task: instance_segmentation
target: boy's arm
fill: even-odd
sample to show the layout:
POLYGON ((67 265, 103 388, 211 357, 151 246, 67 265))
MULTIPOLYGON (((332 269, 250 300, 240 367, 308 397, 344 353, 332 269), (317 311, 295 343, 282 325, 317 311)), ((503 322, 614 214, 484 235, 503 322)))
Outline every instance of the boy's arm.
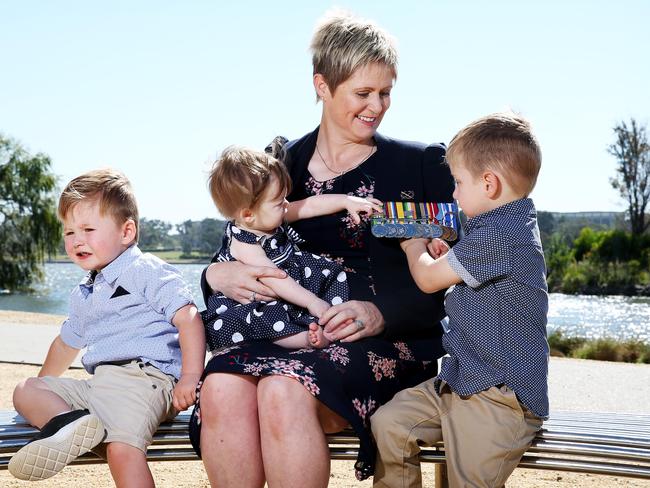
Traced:
MULTIPOLYGON (((259 280, 274 291, 281 299, 309 310, 312 315, 319 317, 330 305, 310 291, 304 288, 288 275, 286 278, 280 278, 260 277, 259 280)), ((231 252, 234 258, 245 264, 257 266, 276 267, 272 260, 269 259, 260 245, 256 244, 248 244, 232 239, 231 252)))
POLYGON ((359 212, 371 214, 373 210, 378 211, 382 210, 381 202, 373 198, 364 198, 343 194, 329 194, 325 195, 317 195, 293 202, 289 202, 285 218, 290 223, 299 220, 325 215, 332 214, 346 209, 351 215, 356 224, 360 222, 359 212))
POLYGON ((77 356, 80 350, 72 347, 63 342, 59 334, 53 341, 50 346, 45 360, 38 374, 38 377, 49 376, 59 376, 67 370, 77 356))
POLYGON ((195 390, 203 371, 205 362, 206 344, 204 326, 195 304, 189 304, 180 308, 174 315, 172 322, 179 332, 179 340, 182 356, 181 377, 173 392, 173 405, 178 410, 184 410, 194 403, 196 399, 195 390))
POLYGON ((432 293, 447 288, 452 285, 463 282, 462 280, 450 266, 446 254, 438 259, 434 259, 427 251, 427 239, 409 239, 401 242, 400 245, 406 254, 411 274, 418 287, 425 293, 432 293))

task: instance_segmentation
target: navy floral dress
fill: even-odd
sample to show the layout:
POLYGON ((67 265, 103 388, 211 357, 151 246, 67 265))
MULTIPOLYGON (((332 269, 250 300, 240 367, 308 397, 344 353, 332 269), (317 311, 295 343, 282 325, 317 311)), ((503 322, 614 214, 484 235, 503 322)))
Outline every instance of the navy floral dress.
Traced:
MULTIPOLYGON (((360 438, 360 451, 355 467, 355 474, 359 480, 372 476, 376 452, 370 429, 370 416, 399 390, 416 385, 434 376, 437 370, 436 358, 443 354, 439 339, 396 340, 391 341, 376 337, 349 343, 336 342, 323 349, 286 349, 267 341, 237 344, 214 353, 206 368, 197 390, 197 402, 190 423, 190 440, 200 456, 201 407, 200 390, 206 376, 216 372, 225 372, 263 377, 270 375, 283 375, 297 380, 316 398, 346 420, 360 438)), ((310 251, 329 258, 341 265, 347 274, 351 300, 369 300, 375 293, 368 255, 369 221, 364 217, 359 225, 354 225, 346 211, 295 223, 296 227, 304 224, 311 237, 308 241, 310 251)), ((293 200, 324 193, 342 193, 364 197, 373 197, 374 179, 365 171, 376 154, 360 166, 342 176, 322 182, 315 180, 308 172, 302 180, 294 182, 293 200)), ((212 261, 219 260, 218 254, 212 261)))
MULTIPOLYGON (((215 350, 240 343, 276 339, 308 330, 309 323, 319 321, 305 309, 296 305, 278 300, 269 302, 259 301, 243 304, 231 299, 220 293, 215 293, 208 298, 207 309, 201 313, 205 328, 209 350, 215 350)), ((235 260, 230 251, 232 239, 251 244, 259 244, 269 259, 298 283, 332 305, 338 304, 348 300, 349 294, 347 283, 347 276, 340 265, 326 258, 299 249, 298 244, 302 241, 294 230, 286 225, 279 227, 273 235, 261 237, 238 227, 232 222, 227 222, 222 247, 218 258, 223 261, 235 260)))

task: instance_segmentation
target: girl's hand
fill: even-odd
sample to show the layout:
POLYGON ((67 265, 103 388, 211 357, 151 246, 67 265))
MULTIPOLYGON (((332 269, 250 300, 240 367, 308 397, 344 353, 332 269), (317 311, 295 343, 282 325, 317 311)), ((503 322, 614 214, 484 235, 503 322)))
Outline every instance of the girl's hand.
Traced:
POLYGON ((442 239, 434 238, 427 245, 427 249, 430 255, 435 259, 437 259, 446 254, 447 254, 451 247, 442 239))
POLYGON ((319 324, 323 326, 327 338, 333 340, 341 340, 341 342, 352 342, 364 337, 369 337, 378 335, 382 333, 384 329, 384 319, 381 313, 374 303, 365 301, 357 301, 353 300, 330 307, 320 318, 319 324))
POLYGON ((360 224, 361 218, 360 213, 364 213, 369 215, 373 213, 373 211, 379 212, 383 212, 383 206, 381 201, 374 198, 363 198, 347 195, 345 201, 345 207, 355 224, 360 224))
POLYGON ((270 301, 277 299, 277 295, 268 287, 257 279, 266 277, 273 278, 286 278, 286 273, 278 268, 246 265, 236 261, 212 263, 208 268, 206 274, 206 279, 210 287, 214 292, 219 291, 229 298, 243 304, 249 303, 253 301, 270 301))

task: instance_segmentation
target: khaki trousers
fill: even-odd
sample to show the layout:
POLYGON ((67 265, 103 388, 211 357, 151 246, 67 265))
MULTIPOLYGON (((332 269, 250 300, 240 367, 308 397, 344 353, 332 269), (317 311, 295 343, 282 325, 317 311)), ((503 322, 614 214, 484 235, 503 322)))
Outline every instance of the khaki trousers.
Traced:
POLYGON ((531 443, 536 433, 541 427, 542 421, 519 403, 513 391, 506 386, 494 387, 479 393, 463 397, 453 392, 448 385, 442 382, 439 395, 435 388, 433 380, 429 380, 415 387, 398 392, 391 401, 380 408, 371 418, 372 430, 378 446, 378 454, 373 487, 388 487, 392 488, 421 487, 422 483, 419 456, 420 446, 430 446, 444 438, 449 483, 451 487, 502 487, 531 443))

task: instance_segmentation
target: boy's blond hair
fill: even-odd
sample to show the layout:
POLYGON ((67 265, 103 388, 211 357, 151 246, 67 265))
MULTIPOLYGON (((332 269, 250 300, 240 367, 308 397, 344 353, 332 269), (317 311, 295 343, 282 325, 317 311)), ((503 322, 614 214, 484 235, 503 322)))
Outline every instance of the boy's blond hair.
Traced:
POLYGON ((398 56, 394 40, 388 33, 372 22, 357 18, 348 13, 336 10, 325 15, 317 27, 313 36, 310 47, 312 54, 313 74, 321 73, 333 95, 338 86, 352 76, 357 69, 372 63, 378 63, 383 64, 392 70, 394 79, 397 77, 398 56))
POLYGON ((269 154, 251 149, 235 146, 230 146, 223 151, 220 157, 214 164, 209 176, 208 183, 210 193, 217 208, 222 215, 229 219, 235 218, 240 210, 245 209, 255 210, 263 197, 273 177, 277 179, 279 186, 279 195, 291 190, 291 179, 283 163, 269 154))
POLYGON ((105 214, 107 213, 120 225, 130 219, 135 223, 136 232, 135 241, 137 242, 139 234, 139 215, 137 203, 130 181, 124 174, 116 170, 108 168, 90 171, 79 176, 70 181, 64 189, 59 200, 58 209, 58 217, 62 222, 78 202, 98 199, 100 213, 105 214))
POLYGON ((524 196, 528 196, 535 186, 542 160, 540 147, 528 121, 517 114, 504 112, 492 114, 478 119, 459 131, 452 140, 447 151, 447 160, 451 166, 459 164, 476 178, 486 171, 491 170, 498 172, 505 178, 514 191, 524 196))

